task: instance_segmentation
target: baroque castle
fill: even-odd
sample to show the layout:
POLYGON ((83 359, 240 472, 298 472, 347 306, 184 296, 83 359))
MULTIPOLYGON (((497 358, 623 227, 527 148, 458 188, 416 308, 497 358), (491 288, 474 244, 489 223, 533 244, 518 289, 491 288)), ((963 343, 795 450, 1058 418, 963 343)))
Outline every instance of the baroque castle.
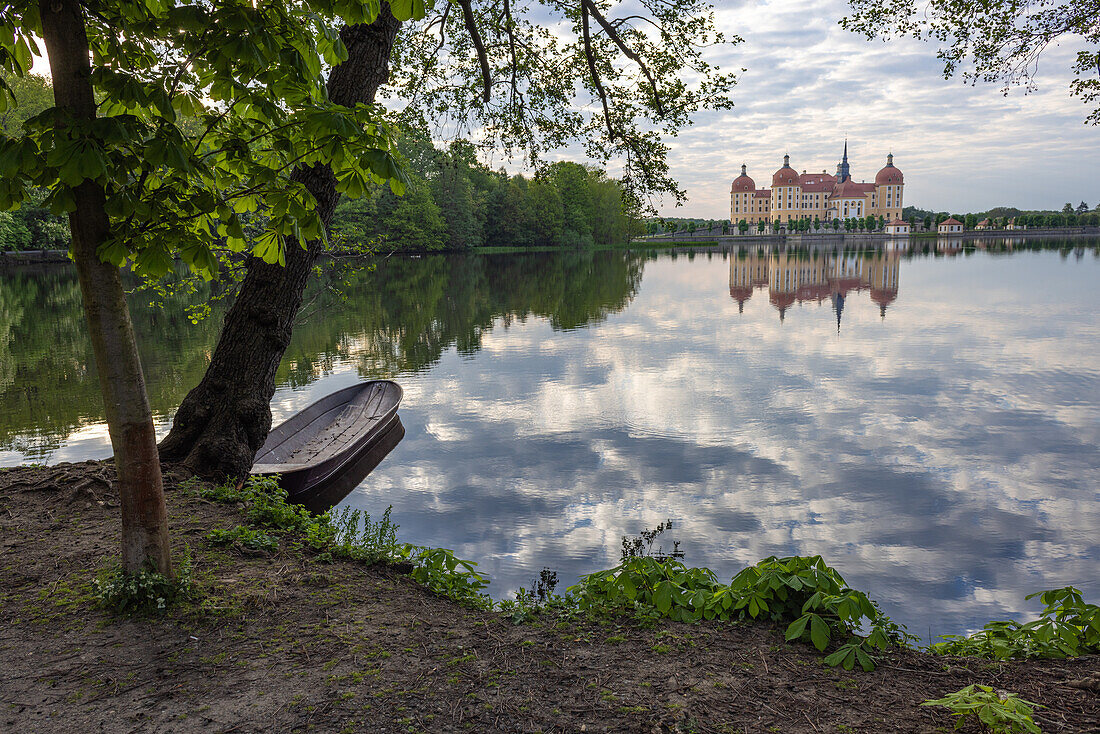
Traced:
POLYGON ((902 218, 904 180, 902 172, 894 166, 892 153, 888 155, 886 165, 877 173, 874 183, 856 182, 851 178, 845 141, 843 156, 836 169, 836 174, 798 172, 789 165, 789 155, 784 155, 784 165, 772 175, 772 189, 757 189, 754 180, 747 175, 745 164, 741 168, 741 175, 733 181, 731 189, 731 223, 735 225, 744 219, 750 226, 762 221, 768 223, 777 220, 782 224, 805 219, 828 222, 834 219, 861 218, 871 215, 889 222, 902 218))

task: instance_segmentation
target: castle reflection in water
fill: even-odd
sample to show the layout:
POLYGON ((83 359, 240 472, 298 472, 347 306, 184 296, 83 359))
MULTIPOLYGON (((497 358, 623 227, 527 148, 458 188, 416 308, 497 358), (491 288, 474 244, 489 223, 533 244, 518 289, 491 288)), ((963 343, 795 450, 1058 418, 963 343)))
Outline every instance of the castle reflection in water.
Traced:
MULTIPOLYGON (((812 302, 820 304, 829 299, 836 316, 839 330, 846 298, 866 291, 870 299, 879 306, 881 316, 885 318, 887 309, 898 297, 900 262, 903 257, 920 252, 934 252, 951 257, 964 252, 964 240, 952 237, 941 238, 933 244, 927 241, 887 240, 878 250, 841 253, 832 249, 804 250, 760 248, 755 251, 741 251, 731 258, 729 287, 731 297, 738 302, 739 313, 743 312, 745 303, 759 290, 767 289, 769 301, 777 310, 781 322, 791 305, 812 302)), ((972 239, 965 242, 966 248, 1011 250, 1025 243, 1024 238, 999 237, 986 239, 972 239)))
POLYGON ((897 249, 871 253, 819 253, 811 255, 804 252, 749 253, 731 258, 730 279, 730 296, 738 302, 739 312, 743 312, 745 302, 751 298, 756 290, 767 289, 769 301, 778 311, 780 320, 784 320, 787 309, 796 303, 814 302, 821 304, 828 298, 836 314, 839 328, 846 298, 867 290, 872 301, 879 305, 881 314, 885 317, 886 309, 897 298, 901 253, 897 249))

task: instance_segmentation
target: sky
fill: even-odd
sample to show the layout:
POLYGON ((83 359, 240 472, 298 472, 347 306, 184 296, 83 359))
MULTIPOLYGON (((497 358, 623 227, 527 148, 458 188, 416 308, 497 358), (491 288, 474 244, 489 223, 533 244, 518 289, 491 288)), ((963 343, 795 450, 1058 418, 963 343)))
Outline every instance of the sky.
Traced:
POLYGON ((714 51, 714 60, 729 69, 747 68, 733 93, 735 109, 696 115, 695 125, 671 143, 671 172, 686 190, 690 201, 680 208, 662 207, 663 216, 727 218, 730 186, 743 162, 759 188, 768 187, 786 152, 797 170, 833 172, 847 135, 853 178, 872 181, 890 151, 906 178, 905 204, 954 212, 981 211, 1001 205, 1023 208, 1061 208, 1066 201, 1100 204, 1100 127, 1083 124, 1089 108, 1069 95, 1070 65, 1076 52, 1072 42, 1046 51, 1041 58, 1038 90, 1025 96, 1018 88, 1005 97, 997 84, 970 86, 958 78, 944 80, 936 46, 911 39, 869 41, 837 25, 849 9, 846 0, 745 0, 716 3, 719 29, 744 37, 744 43, 714 51))

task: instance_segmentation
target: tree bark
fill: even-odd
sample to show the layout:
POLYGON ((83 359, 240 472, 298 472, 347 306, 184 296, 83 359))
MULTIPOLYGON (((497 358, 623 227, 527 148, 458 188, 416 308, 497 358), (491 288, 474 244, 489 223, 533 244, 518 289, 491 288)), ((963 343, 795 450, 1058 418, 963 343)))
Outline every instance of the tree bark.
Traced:
MULTIPOLYGON (((289 344, 294 323, 313 266, 322 250, 320 240, 302 244, 288 239, 285 266, 270 265, 255 257, 248 260, 246 276, 233 306, 228 311, 209 366, 201 382, 185 398, 175 416, 171 431, 159 445, 163 459, 183 462, 192 472, 213 477, 238 477, 247 474, 271 427, 270 401, 275 390, 275 372, 289 344)), ((344 106, 373 102, 378 88, 388 79, 390 54, 400 23, 391 15, 388 3, 384 3, 374 23, 345 27, 340 34, 350 56, 332 70, 327 84, 330 100, 344 106)), ((316 200, 318 213, 327 229, 339 199, 331 169, 326 165, 297 168, 290 178, 303 184, 316 200)))
MULTIPOLYGON (((119 268, 100 261, 96 250, 111 234, 103 186, 87 179, 73 190, 76 208, 69 216, 73 247, 72 251, 82 292, 84 309, 98 373, 117 472, 122 516, 122 558, 124 571, 132 574, 147 568, 171 576, 167 516, 156 439, 142 370, 119 268)), ((90 75, 89 47, 82 12, 78 0, 40 0, 43 37, 49 58, 60 127, 64 113, 78 120, 94 119, 96 110, 90 75)))

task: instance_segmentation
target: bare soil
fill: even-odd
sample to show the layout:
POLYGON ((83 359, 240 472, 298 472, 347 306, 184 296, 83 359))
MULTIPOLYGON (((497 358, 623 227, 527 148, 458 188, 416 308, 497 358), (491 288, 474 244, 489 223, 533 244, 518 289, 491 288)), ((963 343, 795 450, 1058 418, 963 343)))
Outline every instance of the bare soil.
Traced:
POLYGON ((324 561, 286 546, 272 555, 210 545, 204 538, 211 529, 239 524, 238 509, 201 500, 181 472, 166 467, 169 509, 177 551, 189 545, 201 597, 155 619, 121 619, 94 608, 90 581, 118 555, 119 520, 113 468, 108 462, 0 470, 0 732, 253 732, 257 731, 388 732, 794 732, 949 732, 953 723, 947 712, 917 705, 975 682, 995 686, 1044 705, 1035 718, 1045 732, 1100 732, 1100 694, 1081 683, 1100 672, 1100 658, 1010 663, 896 652, 870 674, 826 668, 812 647, 785 643, 781 631, 767 625, 674 624, 645 629, 631 622, 514 625, 499 614, 468 609, 419 586, 392 568, 324 561))

